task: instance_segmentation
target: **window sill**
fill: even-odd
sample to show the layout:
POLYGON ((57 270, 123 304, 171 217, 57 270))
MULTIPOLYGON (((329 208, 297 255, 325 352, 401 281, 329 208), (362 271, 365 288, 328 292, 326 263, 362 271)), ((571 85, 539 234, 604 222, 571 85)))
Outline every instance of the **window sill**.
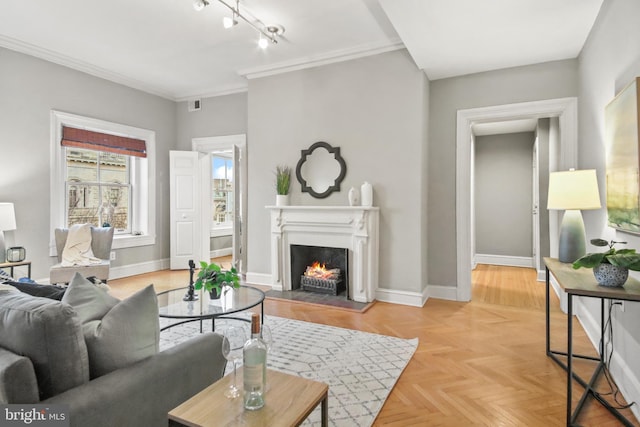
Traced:
POLYGON ((155 236, 151 235, 114 235, 112 246, 112 249, 118 249, 136 247, 155 245, 155 236))

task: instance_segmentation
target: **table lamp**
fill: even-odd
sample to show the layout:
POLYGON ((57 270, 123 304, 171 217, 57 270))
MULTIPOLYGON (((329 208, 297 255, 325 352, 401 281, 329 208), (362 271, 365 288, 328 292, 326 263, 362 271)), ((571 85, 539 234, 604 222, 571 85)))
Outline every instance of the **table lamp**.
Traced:
POLYGON ((4 231, 16 229, 16 224, 14 207, 13 203, 0 203, 0 262, 3 263, 6 261, 6 250, 4 238, 4 231))
POLYGON ((565 263, 571 263, 586 254, 586 243, 585 230, 581 210, 592 210, 601 208, 597 179, 595 170, 576 170, 572 169, 568 171, 554 172, 550 173, 548 192, 548 210, 565 210, 561 224, 559 242, 559 261, 565 263))

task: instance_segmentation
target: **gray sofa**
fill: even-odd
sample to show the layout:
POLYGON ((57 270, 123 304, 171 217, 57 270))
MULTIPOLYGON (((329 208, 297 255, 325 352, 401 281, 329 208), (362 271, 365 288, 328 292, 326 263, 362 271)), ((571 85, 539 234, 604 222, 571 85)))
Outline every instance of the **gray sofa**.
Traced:
POLYGON ((168 425, 167 412, 223 376, 226 362, 221 352, 222 340, 220 335, 209 332, 125 367, 117 369, 90 380, 88 352, 79 317, 74 308, 64 302, 28 295, 18 291, 2 291, 0 295, 0 403, 57 403, 69 405, 71 426, 83 427, 116 426, 156 427, 168 425))

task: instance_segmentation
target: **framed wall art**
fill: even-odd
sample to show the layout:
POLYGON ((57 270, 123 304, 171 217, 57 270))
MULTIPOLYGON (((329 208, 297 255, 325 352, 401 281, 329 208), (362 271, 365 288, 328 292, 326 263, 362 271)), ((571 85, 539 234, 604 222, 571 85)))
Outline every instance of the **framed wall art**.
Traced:
POLYGON ((638 91, 640 87, 640 78, 637 77, 618 94, 605 108, 606 179, 607 210, 608 224, 615 229, 631 233, 640 234, 640 213, 639 142, 638 91))

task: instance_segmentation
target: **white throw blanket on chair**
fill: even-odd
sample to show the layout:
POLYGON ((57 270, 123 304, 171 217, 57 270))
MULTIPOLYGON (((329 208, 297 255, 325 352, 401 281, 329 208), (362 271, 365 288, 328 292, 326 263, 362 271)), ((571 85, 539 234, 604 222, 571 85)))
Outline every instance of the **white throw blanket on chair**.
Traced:
POLYGON ((66 267, 77 265, 88 265, 102 262, 101 260, 95 257, 92 251, 91 244, 91 226, 88 224, 74 224, 69 229, 67 239, 63 250, 62 257, 61 266, 66 267))

